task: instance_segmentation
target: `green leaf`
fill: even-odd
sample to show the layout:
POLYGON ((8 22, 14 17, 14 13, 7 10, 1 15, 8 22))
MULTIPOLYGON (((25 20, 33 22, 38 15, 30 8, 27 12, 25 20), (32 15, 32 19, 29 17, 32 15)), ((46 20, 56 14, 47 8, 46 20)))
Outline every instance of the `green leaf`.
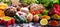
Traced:
POLYGON ((59 0, 54 0, 53 3, 58 3, 59 5, 59 0))
POLYGON ((38 16, 42 16, 42 14, 37 14, 38 16))
POLYGON ((48 11, 46 10, 44 10, 43 15, 48 15, 48 11))

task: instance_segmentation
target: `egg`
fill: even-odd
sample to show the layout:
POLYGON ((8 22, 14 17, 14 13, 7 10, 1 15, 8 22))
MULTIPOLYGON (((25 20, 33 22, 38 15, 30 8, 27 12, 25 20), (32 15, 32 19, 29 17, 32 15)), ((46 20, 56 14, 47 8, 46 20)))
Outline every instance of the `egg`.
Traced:
POLYGON ((39 20, 39 16, 38 15, 34 15, 33 20, 34 18, 34 22, 38 22, 39 20))
POLYGON ((33 16, 30 12, 27 16, 27 19, 30 23, 32 21, 33 17, 33 16))

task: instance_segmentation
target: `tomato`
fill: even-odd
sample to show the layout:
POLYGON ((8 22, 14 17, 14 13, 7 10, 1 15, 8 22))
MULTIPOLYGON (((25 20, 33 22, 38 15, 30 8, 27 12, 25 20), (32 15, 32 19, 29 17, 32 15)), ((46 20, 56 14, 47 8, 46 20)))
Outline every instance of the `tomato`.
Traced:
POLYGON ((35 15, 35 12, 32 10, 30 10, 30 13, 34 15, 35 15))
POLYGON ((39 9, 41 10, 37 10, 42 14, 43 13, 43 9, 39 9))

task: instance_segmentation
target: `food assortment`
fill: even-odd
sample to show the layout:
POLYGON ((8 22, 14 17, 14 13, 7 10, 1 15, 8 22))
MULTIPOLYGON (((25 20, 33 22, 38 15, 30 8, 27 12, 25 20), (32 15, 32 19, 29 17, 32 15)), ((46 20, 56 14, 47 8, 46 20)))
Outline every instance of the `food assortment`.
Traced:
MULTIPOLYGON (((19 2, 17 3, 17 1, 15 3, 17 3, 17 4, 12 3, 10 0, 0 0, 0 24, 5 24, 6 23, 6 27, 8 27, 8 25, 14 25, 14 24, 24 24, 24 23, 29 23, 32 22, 32 23, 40 23, 40 26, 46 26, 46 25, 49 25, 49 26, 60 26, 59 22, 60 23, 60 3, 59 3, 59 0, 18 0, 19 2), (19 3, 19 4, 18 4, 19 3)), ((13 0, 12 0, 13 1, 13 0)))

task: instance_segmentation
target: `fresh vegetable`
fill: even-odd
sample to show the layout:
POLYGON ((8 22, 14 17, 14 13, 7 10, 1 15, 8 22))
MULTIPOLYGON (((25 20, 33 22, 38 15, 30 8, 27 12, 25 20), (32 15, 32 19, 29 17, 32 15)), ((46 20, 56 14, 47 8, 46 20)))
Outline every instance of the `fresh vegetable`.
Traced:
POLYGON ((11 1, 9 0, 0 0, 0 2, 2 2, 6 4, 11 5, 11 1))
POLYGON ((33 20, 35 21, 33 22, 38 22, 39 20, 39 16, 38 15, 34 15, 33 20))
POLYGON ((36 14, 40 17, 43 15, 41 14, 36 14))
POLYGON ((30 13, 34 15, 35 15, 35 12, 32 10, 30 10, 30 13))
POLYGON ((40 17, 42 18, 40 19, 45 19, 49 20, 50 18, 50 16, 44 15, 40 17))
POLYGON ((8 27, 10 25, 15 24, 15 19, 7 16, 5 16, 1 18, 0 21, 1 21, 0 24, 6 24, 6 27, 8 27))
POLYGON ((27 16, 27 13, 20 11, 19 10, 16 14, 16 15, 21 16, 19 15, 27 16))
POLYGON ((58 4, 54 4, 53 11, 55 13, 59 15, 60 15, 60 6, 58 4))
POLYGON ((7 16, 4 16, 2 20, 7 21, 11 20, 11 18, 7 16))
POLYGON ((19 25, 20 21, 20 20, 18 16, 16 15, 15 14, 14 18, 17 24, 18 23, 19 25))
POLYGON ((55 20, 53 20, 49 22, 49 25, 54 26, 58 26, 59 24, 59 22, 55 20))
POLYGON ((55 4, 59 4, 59 0, 53 0, 54 5, 55 4))
POLYGON ((7 4, 1 3, 0 6, 0 10, 4 10, 7 6, 7 4))
POLYGON ((41 4, 33 4, 30 6, 30 10, 35 10, 44 9, 43 5, 41 4))
POLYGON ((54 6, 50 13, 52 14, 49 15, 53 14, 57 14, 60 15, 60 6, 58 4, 54 4, 54 6))
POLYGON ((38 2, 39 5, 42 1, 43 0, 37 0, 38 2))
POLYGON ((29 11, 27 7, 22 8, 20 10, 21 12, 28 13, 29 11))
POLYGON ((20 0, 21 3, 30 5, 31 4, 35 3, 37 1, 35 0, 20 0))
POLYGON ((48 15, 48 10, 45 9, 43 12, 43 15, 48 15))
POLYGON ((30 9, 30 13, 34 14, 32 15, 38 14, 42 14, 44 9, 45 8, 41 5, 43 4, 35 4, 31 5, 30 9))
POLYGON ((60 16, 57 14, 55 14, 51 17, 55 19, 60 19, 60 16))
POLYGON ((53 0, 37 0, 39 4, 43 4, 44 8, 45 7, 51 8, 53 5, 53 0))
POLYGON ((0 10, 0 17, 1 17, 5 16, 4 11, 0 10))
POLYGON ((19 23, 27 23, 28 22, 25 16, 21 15, 17 14, 19 15, 16 14, 14 17, 18 24, 19 23))
POLYGON ((28 13, 27 18, 27 19, 30 23, 33 19, 33 15, 30 13, 28 13))

